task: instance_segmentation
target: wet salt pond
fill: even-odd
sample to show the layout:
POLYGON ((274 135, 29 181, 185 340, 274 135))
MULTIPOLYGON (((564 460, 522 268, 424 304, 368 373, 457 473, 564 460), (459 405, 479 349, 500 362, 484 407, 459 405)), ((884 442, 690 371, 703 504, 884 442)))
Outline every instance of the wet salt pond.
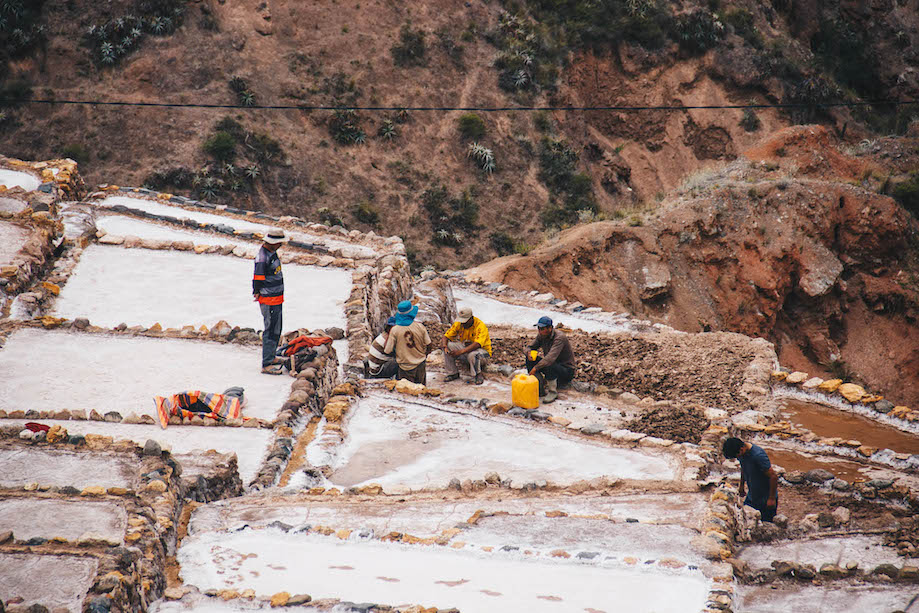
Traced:
POLYGON ((863 444, 880 449, 888 448, 898 453, 919 454, 919 436, 910 434, 854 413, 844 411, 815 403, 786 398, 781 416, 792 423, 812 431, 819 436, 826 438, 838 437, 847 440, 857 440, 863 444))
POLYGON ((0 184, 9 188, 20 187, 27 191, 34 191, 41 185, 41 181, 33 175, 28 173, 4 169, 0 169, 0 184))
MULTIPOLYGON (((49 426, 60 425, 71 434, 83 435, 90 433, 130 440, 142 446, 149 439, 159 442, 162 447, 178 455, 178 461, 182 463, 181 454, 192 454, 203 457, 204 452, 211 449, 223 454, 236 453, 239 474, 245 486, 257 475, 273 437, 273 431, 266 429, 231 427, 209 427, 173 425, 164 430, 158 425, 141 425, 85 421, 32 420, 49 426)), ((3 423, 25 425, 25 420, 4 420, 3 423)), ((195 474, 193 466, 191 470, 183 470, 183 477, 195 474)))
POLYGON ((260 374, 260 348, 191 340, 81 334, 33 329, 21 329, 13 333, 0 351, 0 408, 7 410, 26 410, 95 409, 101 413, 118 410, 125 417, 129 412, 155 416, 154 395, 167 396, 186 390, 201 390, 219 393, 232 386, 244 386, 248 405, 243 410, 243 416, 273 419, 289 395, 291 378, 260 374))
POLYGON ((454 288, 453 293, 458 308, 467 307, 471 308, 475 316, 487 324, 498 325, 508 325, 532 328, 541 316, 549 315, 557 325, 561 323, 567 327, 578 329, 588 332, 628 332, 633 330, 633 324, 625 319, 617 320, 606 314, 607 321, 599 318, 595 319, 586 314, 582 315, 577 314, 563 313, 550 308, 544 310, 505 303, 472 291, 454 288))
MULTIPOLYGON (((217 598, 211 598, 201 595, 188 595, 180 601, 172 601, 162 600, 152 603, 147 610, 150 613, 175 613, 189 611, 197 613, 230 613, 240 611, 248 611, 275 610, 268 602, 250 601, 239 599, 227 602, 217 598)), ((283 610, 287 613, 302 613, 317 612, 321 610, 311 606, 285 606, 283 610)), ((333 608, 332 613, 341 609, 333 608)))
POLYGON ((20 226, 4 221, 0 221, 0 265, 9 263, 22 247, 28 238, 29 234, 28 230, 20 226))
POLYGON ((326 536, 246 531, 231 534, 215 533, 186 537, 177 554, 184 582, 200 589, 253 589, 261 595, 283 591, 310 594, 315 598, 339 598, 357 602, 376 602, 394 605, 415 603, 442 608, 454 607, 478 613, 525 611, 529 613, 587 611, 610 613, 623 610, 654 611, 658 613, 696 611, 703 609, 710 583, 698 572, 664 570, 657 567, 611 568, 568 561, 533 559, 520 555, 497 555, 377 542, 344 542, 326 536))
POLYGON ((0 449, 0 465, 3 469, 0 473, 0 487, 18 488, 31 483, 60 487, 71 486, 80 489, 90 486, 133 488, 134 466, 124 457, 116 454, 79 452, 18 447, 10 449, 0 449))
POLYGON ((7 601, 18 596, 24 599, 20 606, 27 607, 33 604, 40 604, 53 610, 58 606, 75 613, 82 611, 82 602, 88 592, 97 571, 97 561, 92 557, 60 556, 0 553, 0 601, 7 601))
POLYGON ((838 478, 852 482, 858 479, 866 480, 871 478, 868 472, 870 468, 859 463, 830 457, 783 449, 777 449, 767 444, 759 444, 767 453, 772 463, 782 467, 786 472, 797 471, 805 472, 815 469, 824 469, 830 471, 838 478))
POLYGON ((177 241, 191 241, 196 244, 213 245, 241 245, 247 248, 257 246, 253 243, 240 240, 236 241, 209 233, 177 229, 170 226, 161 225, 148 221, 144 221, 134 218, 116 215, 104 215, 97 218, 96 227, 110 234, 118 236, 135 236, 142 239, 177 241))
POLYGON ((121 505, 105 501, 46 499, 32 497, 0 499, 0 526, 4 530, 11 530, 16 540, 27 540, 35 537, 50 538, 61 537, 74 542, 89 531, 113 543, 122 543, 127 524, 126 513, 121 505))
POLYGON ((348 436, 342 447, 330 451, 322 446, 322 436, 318 437, 307 449, 308 459, 313 466, 328 465, 334 469, 329 479, 332 484, 343 487, 373 483, 388 486, 403 486, 414 490, 445 488, 451 479, 483 479, 488 472, 496 471, 502 479, 518 484, 546 479, 559 486, 602 476, 625 479, 669 480, 677 478, 679 466, 674 456, 661 452, 650 454, 632 450, 614 448, 588 440, 564 437, 526 424, 458 412, 454 406, 440 411, 432 405, 414 404, 396 397, 372 394, 352 408, 347 428, 348 436))
MULTIPOLYGON (((100 201, 96 205, 102 207, 109 207, 120 205, 158 215, 168 216, 183 219, 191 219, 201 223, 221 224, 231 227, 240 232, 252 232, 265 233, 274 226, 246 221, 233 217, 203 212, 197 210, 185 209, 156 201, 124 196, 113 196, 100 201)), ((330 249, 342 249, 347 257, 373 257, 377 253, 371 248, 312 234, 298 232, 288 233, 293 240, 309 243, 322 245, 330 249)))
MULTIPOLYGON (((149 326, 159 322, 164 328, 188 325, 211 327, 223 319, 231 325, 262 330, 263 322, 258 304, 253 301, 251 289, 253 262, 233 257, 182 252, 129 249, 92 245, 85 250, 71 277, 63 288, 54 308, 54 315, 68 318, 87 317, 94 325, 112 328, 122 322, 149 326)), ((346 270, 284 264, 283 269, 285 279, 284 330, 307 328, 345 327, 344 303, 351 293, 351 272, 346 270)))
POLYGON ((189 533, 234 530, 244 525, 263 528, 276 520, 294 526, 306 524, 329 526, 335 528, 370 529, 379 535, 394 531, 407 533, 423 538, 436 535, 443 531, 469 519, 476 511, 511 514, 524 522, 533 517, 545 517, 546 513, 558 511, 572 515, 609 517, 612 522, 624 522, 631 519, 644 523, 666 523, 694 527, 705 506, 704 494, 667 493, 605 496, 595 495, 507 498, 496 500, 479 499, 443 501, 407 500, 397 505, 385 500, 352 502, 342 499, 336 502, 290 499, 283 501, 273 501, 270 506, 258 498, 240 498, 212 503, 196 510, 189 525, 189 533))
POLYGON ((857 586, 834 583, 824 586, 810 586, 789 584, 772 586, 739 586, 735 598, 735 610, 739 613, 774 613, 778 612, 817 613, 867 612, 888 613, 895 611, 904 611, 908 613, 915 613, 919 608, 912 604, 918 591, 914 585, 881 585, 875 586, 867 585, 857 586))
POLYGON ((904 560, 893 547, 884 547, 880 536, 860 536, 802 539, 780 543, 749 545, 740 552, 739 557, 745 561, 753 568, 769 568, 773 560, 790 561, 802 564, 812 564, 817 568, 826 563, 836 564, 844 568, 849 562, 857 562, 861 568, 868 570, 880 564, 888 563, 900 566, 904 560))

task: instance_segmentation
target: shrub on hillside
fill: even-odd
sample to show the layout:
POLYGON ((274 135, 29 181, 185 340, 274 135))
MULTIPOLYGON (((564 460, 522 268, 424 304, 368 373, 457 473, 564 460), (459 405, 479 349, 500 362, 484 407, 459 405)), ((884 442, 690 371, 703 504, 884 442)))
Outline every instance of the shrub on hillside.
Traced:
POLYGON ((60 156, 63 158, 69 158, 82 165, 88 162, 89 158, 89 154, 81 144, 71 144, 63 147, 60 151, 60 156))
POLYGON ((915 171, 909 174, 909 179, 896 185, 893 189, 891 195, 895 199, 906 209, 916 217, 919 217, 919 171, 915 171))
POLYGON ((90 49, 93 58, 96 63, 103 66, 112 66, 138 48, 146 35, 160 36, 170 35, 181 25, 185 12, 185 0, 143 0, 136 3, 137 14, 128 14, 90 25, 86 32, 85 43, 90 49))
POLYGON ((486 129, 485 122, 480 116, 475 113, 466 113, 461 115, 458 121, 458 127, 461 137, 465 140, 479 140, 485 135, 486 129))
POLYGON ((426 50, 425 40, 426 34, 423 30, 413 30, 409 24, 404 24, 400 31, 400 40, 399 44, 392 46, 391 51, 394 62, 397 66, 405 67, 414 66, 422 66, 426 64, 427 60, 425 56, 426 50))
POLYGON ((563 141, 546 137, 543 140, 540 153, 540 179, 550 188, 550 204, 542 211, 541 220, 545 227, 560 227, 577 223, 583 219, 592 219, 599 210, 593 191, 591 178, 585 174, 576 172, 579 156, 563 141))
POLYGON ((675 37, 681 48, 693 54, 702 53, 715 46, 724 35, 724 25, 711 13, 704 9, 700 9, 681 16, 677 18, 675 28, 675 37))
POLYGON ((236 139, 230 134, 224 131, 217 131, 205 141, 203 148, 206 153, 221 162, 227 162, 232 160, 235 156, 236 139))
POLYGON ((37 46, 46 43, 45 28, 40 22, 42 10, 45 0, 0 0, 0 63, 6 64, 6 56, 13 57, 19 57, 27 54, 37 46))
POLYGON ((355 217, 359 222, 374 226, 378 225, 380 220, 379 212, 376 209, 369 201, 365 200, 353 206, 352 211, 355 217))
POLYGON ((330 133, 336 142, 346 145, 359 144, 363 144, 366 140, 366 134, 360 124, 360 118, 354 110, 350 109, 334 110, 334 112, 329 124, 330 133))
POLYGON ((458 196, 452 198, 444 185, 437 185, 424 191, 421 197, 422 205, 428 215, 433 231, 432 242, 446 246, 458 246, 467 235, 476 235, 479 229, 477 222, 479 209, 474 192, 470 189, 465 190, 458 196))
POLYGON ((732 27, 735 33, 756 49, 761 49, 764 45, 763 37, 754 23, 754 16, 749 10, 740 8, 727 11, 724 15, 724 22, 732 27))

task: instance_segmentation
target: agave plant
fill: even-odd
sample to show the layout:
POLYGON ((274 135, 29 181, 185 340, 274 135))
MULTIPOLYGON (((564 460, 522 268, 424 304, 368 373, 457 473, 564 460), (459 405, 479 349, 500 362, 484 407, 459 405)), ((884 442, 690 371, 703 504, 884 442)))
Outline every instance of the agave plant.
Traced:
POLYGON ((253 180, 257 178, 260 174, 260 170, 257 164, 252 164, 245 169, 245 174, 248 178, 253 180))
POLYGON ((224 168, 223 169, 226 174, 230 176, 235 176, 237 173, 237 168, 233 164, 228 162, 224 164, 224 168))
POLYGON ((392 141, 397 135, 396 129, 393 121, 389 120, 384 120, 382 124, 379 129, 378 134, 380 137, 390 141, 392 141))
POLYGON ((496 168, 494 157, 492 150, 483 146, 476 142, 470 144, 466 155, 473 158, 479 165, 482 170, 488 174, 491 174, 496 168))
POLYGON ((246 90, 239 93, 239 99, 242 105, 248 107, 254 106, 256 103, 256 97, 254 93, 250 90, 246 90))

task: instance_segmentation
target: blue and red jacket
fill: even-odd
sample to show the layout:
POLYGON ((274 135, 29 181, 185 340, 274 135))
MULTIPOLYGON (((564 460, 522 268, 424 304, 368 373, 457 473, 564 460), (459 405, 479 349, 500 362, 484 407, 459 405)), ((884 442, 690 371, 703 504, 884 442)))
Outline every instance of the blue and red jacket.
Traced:
POLYGON ((253 294, 258 296, 258 303, 269 305, 278 305, 283 303, 284 285, 280 259, 276 251, 272 252, 261 246, 255 260, 253 280, 253 294))

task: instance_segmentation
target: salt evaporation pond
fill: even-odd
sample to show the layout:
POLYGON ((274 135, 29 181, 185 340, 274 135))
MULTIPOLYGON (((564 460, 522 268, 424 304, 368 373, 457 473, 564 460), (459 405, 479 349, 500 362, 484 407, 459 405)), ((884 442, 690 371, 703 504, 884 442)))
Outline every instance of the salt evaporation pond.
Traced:
MULTIPOLYGON (((200 223, 220 224, 228 226, 239 232, 255 232, 263 234, 274 226, 246 221, 233 217, 180 208, 159 202, 145 199, 122 196, 113 196, 98 202, 97 206, 108 207, 120 205, 139 210, 152 214, 173 217, 181 219, 191 219, 200 223)), ((341 249, 345 252, 349 252, 349 256, 372 257, 377 253, 371 248, 316 235, 299 232, 287 233, 293 240, 325 246, 330 249, 341 249)))
MULTIPOLYGON (((71 434, 85 435, 90 433, 130 440, 142 446, 151 439, 160 443, 162 447, 180 456, 184 454, 201 454, 209 450, 214 450, 222 454, 237 454, 237 470, 245 486, 257 476, 273 437, 273 430, 265 429, 215 426, 211 427, 178 425, 173 425, 164 430, 158 425, 145 425, 71 420, 67 421, 45 420, 34 420, 49 426, 60 425, 71 434)), ((25 420, 6 420, 10 423, 25 426, 25 420)), ((194 470, 189 470, 187 466, 182 475, 194 474, 194 470)))
POLYGON ((235 533, 209 533, 185 538, 177 554, 185 583, 201 589, 253 589, 257 594, 308 593, 315 598, 339 598, 357 602, 375 602, 393 605, 411 603, 485 613, 520 611, 535 613, 645 611, 682 613, 703 610, 710 583, 699 573, 673 572, 651 567, 613 568, 517 556, 482 554, 436 548, 374 542, 344 542, 326 537, 251 530, 235 533))
POLYGON ((101 413, 116 411, 125 416, 129 413, 155 415, 154 396, 167 396, 187 390, 200 390, 220 393, 232 386, 244 386, 247 405, 242 412, 246 416, 272 420, 289 395, 291 378, 260 374, 261 348, 202 341, 106 335, 91 335, 33 329, 22 329, 12 333, 0 353, 0 408, 7 410, 26 410, 95 409, 101 413))
POLYGON ((70 486, 80 489, 90 486, 133 488, 134 467, 123 457, 114 454, 96 453, 82 453, 64 450, 49 450, 20 447, 8 449, 0 449, 0 465, 3 469, 0 473, 0 487, 16 488, 33 483, 61 487, 70 486))
MULTIPOLYGON (((56 315, 68 318, 86 317, 95 325, 112 328, 120 323, 149 326, 159 322, 163 327, 212 326, 223 319, 231 325, 262 330, 263 322, 258 304, 253 301, 251 286, 253 261, 217 255, 199 255, 183 252, 130 249, 93 245, 86 249, 67 284, 63 287, 54 309, 56 315)), ((333 326, 344 328, 346 323, 343 305, 351 293, 351 272, 346 270, 285 264, 283 270, 285 280, 284 331, 303 327, 315 329, 333 326)))
POLYGON ((0 221, 0 265, 9 263, 24 245, 30 233, 24 228, 8 222, 0 221))
POLYGON ((784 585, 779 590, 770 585, 754 586, 739 586, 734 602, 736 613, 772 613, 783 612, 806 613, 852 613, 905 611, 915 613, 917 607, 911 606, 916 596, 916 588, 912 585, 899 586, 887 584, 873 586, 869 585, 852 586, 833 582, 823 586, 802 585, 798 584, 784 585))
MULTIPOLYGON (((150 613, 176 613, 190 611, 197 613, 234 613, 242 611, 256 611, 267 610, 277 611, 266 602, 237 599, 230 601, 224 601, 202 595, 189 595, 181 600, 174 601, 160 600, 153 603, 146 609, 150 613)), ((329 609, 319 609, 309 606, 285 606, 282 610, 286 613, 310 613, 322 611, 329 612, 329 609)), ((337 609, 330 609, 334 613, 337 609)))
POLYGON ((58 556, 17 553, 0 553, 0 601, 8 601, 16 597, 25 599, 19 604, 24 610, 34 604, 40 604, 55 610, 59 607, 74 613, 82 612, 82 601, 86 596, 97 572, 98 562, 93 557, 58 556))
POLYGON ((818 568, 825 563, 830 562, 845 568, 847 563, 856 562, 863 568, 873 567, 885 563, 900 565, 903 561, 895 548, 883 546, 880 536, 858 536, 802 539, 785 542, 746 546, 738 556, 753 568, 769 568, 773 560, 785 560, 803 564, 811 564, 818 568))
POLYGON ((126 512, 120 504, 104 501, 27 498, 0 498, 0 525, 5 530, 11 530, 17 540, 24 541, 36 537, 47 538, 61 537, 74 542, 88 531, 113 543, 121 543, 127 526, 126 512))
POLYGON ((343 497, 335 501, 299 500, 292 502, 275 501, 270 505, 243 499, 220 501, 196 509, 189 524, 189 534, 207 531, 231 531, 244 525, 263 527, 277 520, 295 526, 306 524, 330 526, 334 528, 369 528, 380 534, 396 531, 423 538, 439 534, 443 529, 466 521, 477 511, 483 509, 490 513, 508 513, 526 521, 533 517, 545 517, 546 513, 555 511, 586 516, 607 515, 614 521, 622 523, 629 519, 656 524, 685 524, 693 528, 706 504, 704 495, 669 492, 665 494, 611 495, 550 496, 535 498, 517 498, 485 501, 476 499, 454 500, 445 506, 442 501, 408 500, 397 505, 385 501, 363 500, 352 502, 343 497))
POLYGON ((618 323, 595 320, 583 315, 564 313, 549 308, 542 310, 535 308, 509 304, 468 290, 454 289, 453 294, 458 308, 467 307, 471 308, 475 316, 487 324, 498 325, 506 325, 533 328, 540 317, 548 314, 556 325, 560 323, 567 327, 582 330, 589 333, 598 332, 618 333, 631 331, 634 327, 628 323, 618 323))
POLYGON ((6 169, 0 169, 0 184, 9 188, 20 187, 27 191, 34 191, 41 185, 41 181, 36 177, 28 173, 18 171, 14 171, 6 169))
POLYGON ((335 485, 344 486, 378 483, 384 487, 396 485, 417 489, 446 487, 451 479, 483 479, 488 472, 495 471, 502 477, 519 484, 546 479, 560 485, 603 476, 628 479, 675 479, 676 472, 666 453, 646 454, 638 451, 614 448, 587 441, 562 438, 550 432, 515 424, 481 419, 473 415, 458 414, 406 402, 394 397, 372 395, 360 401, 353 409, 347 428, 348 438, 331 458, 321 458, 320 437, 308 448, 308 457, 313 465, 330 464, 334 470, 329 480, 335 485))
POLYGON ((197 244, 225 246, 232 245, 249 247, 253 245, 244 241, 234 241, 224 237, 215 235, 210 233, 179 229, 151 222, 118 215, 103 215, 96 219, 96 227, 112 235, 119 236, 135 236, 142 239, 177 241, 191 241, 197 244))

